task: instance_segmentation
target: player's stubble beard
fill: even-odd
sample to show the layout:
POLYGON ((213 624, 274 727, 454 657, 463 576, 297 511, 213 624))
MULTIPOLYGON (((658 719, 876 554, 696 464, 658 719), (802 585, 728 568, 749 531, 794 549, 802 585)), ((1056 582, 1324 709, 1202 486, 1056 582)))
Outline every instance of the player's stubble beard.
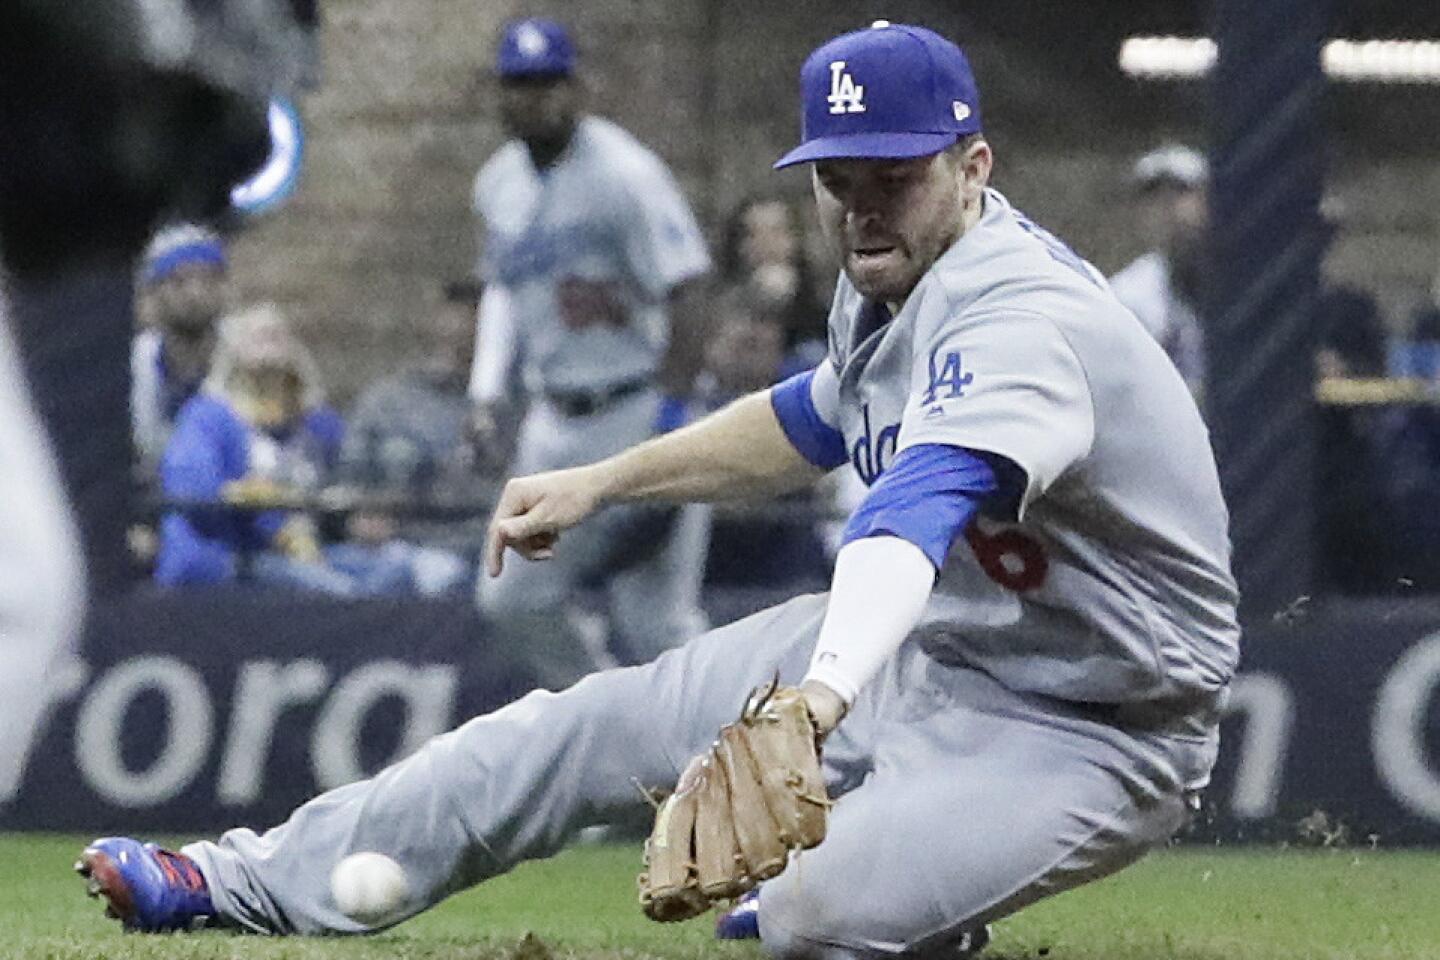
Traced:
MULTIPOLYGON (((952 202, 941 202, 935 214, 924 223, 911 228, 904 224, 891 232, 898 262, 891 270, 870 271, 859 264, 855 253, 847 248, 842 254, 842 266, 847 277, 858 292, 868 299, 886 303, 892 313, 898 313, 907 298, 929 270, 980 217, 984 195, 977 194, 969 203, 957 179, 952 202)), ((949 163, 948 158, 937 158, 937 163, 949 163)))

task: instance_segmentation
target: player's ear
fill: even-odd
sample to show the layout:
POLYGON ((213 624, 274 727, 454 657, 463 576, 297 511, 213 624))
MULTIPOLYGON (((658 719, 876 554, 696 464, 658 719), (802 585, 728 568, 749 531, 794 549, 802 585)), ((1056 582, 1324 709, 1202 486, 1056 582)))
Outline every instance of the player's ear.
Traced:
POLYGON ((983 136, 977 134, 966 138, 952 148, 955 154, 963 192, 967 200, 978 195, 988 184, 993 166, 994 159, 992 149, 983 136))

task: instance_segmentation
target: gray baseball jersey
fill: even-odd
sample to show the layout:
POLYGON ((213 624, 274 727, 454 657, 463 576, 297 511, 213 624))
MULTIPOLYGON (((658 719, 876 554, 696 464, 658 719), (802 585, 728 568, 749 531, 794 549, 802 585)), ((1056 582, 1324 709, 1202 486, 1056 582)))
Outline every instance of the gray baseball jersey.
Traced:
POLYGON ((499 150, 477 174, 472 204, 483 225, 481 272, 487 282, 502 284, 509 290, 524 377, 532 388, 567 391, 592 390, 652 376, 669 341, 665 299, 673 287, 710 269, 709 256, 693 214, 664 163, 623 129, 599 117, 583 117, 567 150, 550 169, 537 171, 524 144, 514 140, 499 150), (622 308, 611 317, 575 301, 598 295, 613 299, 622 308))
POLYGON ((1003 455, 1023 469, 1029 481, 1015 518, 980 517, 949 554, 919 629, 921 642, 937 656, 978 667, 1013 689, 1087 702, 1216 706, 1238 660, 1237 591, 1229 569, 1228 522, 1205 426, 1181 378, 1134 316, 1116 300, 1097 271, 990 190, 982 217, 926 274, 893 321, 885 322, 842 277, 830 319, 831 355, 812 381, 812 398, 823 419, 842 432, 855 470, 870 484, 900 451, 918 444, 949 444, 1003 455))

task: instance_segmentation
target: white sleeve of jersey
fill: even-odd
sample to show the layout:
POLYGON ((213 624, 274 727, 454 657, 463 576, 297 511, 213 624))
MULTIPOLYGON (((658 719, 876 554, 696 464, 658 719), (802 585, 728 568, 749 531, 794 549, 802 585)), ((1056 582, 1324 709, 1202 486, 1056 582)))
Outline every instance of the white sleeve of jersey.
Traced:
POLYGON ((849 704, 897 650, 919 621, 933 588, 936 571, 923 551, 900 537, 881 535, 858 539, 843 546, 837 556, 827 608, 805 680, 821 681, 849 704))
POLYGON ((940 443, 1003 455, 1027 472, 1028 482, 1021 511, 1052 484, 1073 464, 1087 455, 1094 440, 1094 411, 1087 378, 1078 356, 1055 323, 1043 316, 1021 310, 1003 310, 950 319, 951 305, 938 296, 934 305, 923 305, 917 323, 910 388, 896 452, 918 444, 940 443))
POLYGON ((662 302, 673 289, 685 281, 705 274, 711 268, 711 261, 702 232, 690 207, 670 172, 657 163, 646 182, 631 189, 627 201, 629 209, 625 217, 625 256, 636 282, 653 302, 662 302))
POLYGON ((509 294, 503 285, 491 282, 486 285, 477 309, 477 340, 469 387, 469 395, 476 403, 489 403, 501 399, 507 392, 510 372, 513 368, 517 349, 515 328, 509 294))

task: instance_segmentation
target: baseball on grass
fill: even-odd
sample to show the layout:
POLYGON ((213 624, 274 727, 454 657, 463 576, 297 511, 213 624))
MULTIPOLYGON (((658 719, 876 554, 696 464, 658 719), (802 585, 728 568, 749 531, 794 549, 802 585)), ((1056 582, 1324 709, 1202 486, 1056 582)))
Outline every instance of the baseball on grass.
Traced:
POLYGON ((403 869, 397 862, 381 853, 373 852, 360 852, 348 856, 338 862, 331 874, 330 880, 332 896, 341 912, 351 919, 367 925, 373 925, 395 916, 405 904, 409 894, 408 882, 403 869))

